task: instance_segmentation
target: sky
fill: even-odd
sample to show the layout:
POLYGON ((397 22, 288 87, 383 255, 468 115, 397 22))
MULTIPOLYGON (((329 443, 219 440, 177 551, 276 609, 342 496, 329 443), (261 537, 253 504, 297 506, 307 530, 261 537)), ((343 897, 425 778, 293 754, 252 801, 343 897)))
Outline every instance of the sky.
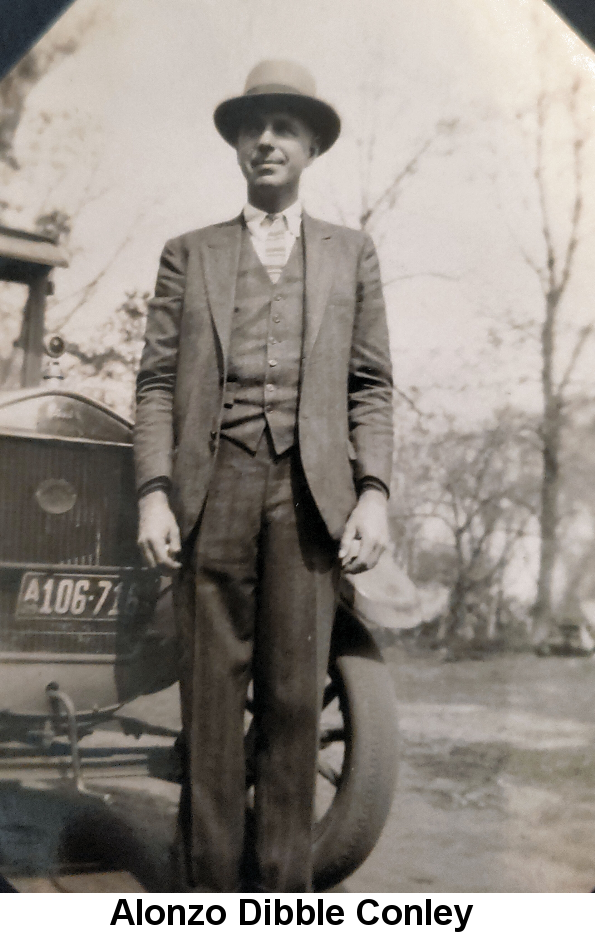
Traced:
MULTIPOLYGON (((503 404, 532 409, 539 407, 537 347, 506 326, 540 317, 544 301, 528 259, 544 259, 535 182, 535 104, 540 91, 548 92, 547 146, 544 152, 550 219, 560 242, 567 231, 572 189, 568 88, 577 76, 581 81, 579 126, 587 126, 595 106, 595 57, 541 0, 277 0, 78 0, 43 42, 79 33, 79 49, 56 64, 30 95, 16 143, 21 172, 3 177, 11 208, 7 223, 29 227, 40 212, 59 207, 73 215, 69 270, 58 272, 49 325, 62 325, 81 288, 106 268, 95 292, 63 328, 66 336, 84 343, 130 290, 152 290, 161 246, 169 236, 238 214, 246 195, 233 150, 218 136, 211 119, 216 104, 241 92, 248 70, 263 57, 292 58, 306 65, 316 77, 319 95, 334 104, 344 121, 341 139, 303 177, 304 202, 311 214, 357 227, 364 195, 370 205, 402 173, 391 209, 372 226, 383 274, 397 386, 430 410, 449 410, 467 422, 480 421, 503 404)), ((578 326, 591 319, 591 257, 595 232, 594 147, 584 146, 585 208, 576 265, 565 302, 560 371, 570 354, 578 326)), ((576 371, 576 389, 594 391, 595 348, 587 348, 576 371)))

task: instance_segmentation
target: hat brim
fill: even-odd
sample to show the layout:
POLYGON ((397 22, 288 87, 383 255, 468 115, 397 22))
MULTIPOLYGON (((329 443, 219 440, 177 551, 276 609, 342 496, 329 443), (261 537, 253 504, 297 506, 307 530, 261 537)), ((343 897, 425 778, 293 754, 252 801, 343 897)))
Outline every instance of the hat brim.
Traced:
POLYGON ((316 136, 319 147, 319 153, 324 153, 333 145, 339 136, 341 125, 340 118, 334 109, 322 100, 304 95, 281 92, 267 92, 269 93, 247 94, 224 101, 214 111, 214 124, 225 141, 235 148, 242 121, 248 115, 256 110, 265 110, 285 109, 298 116, 308 124, 316 136))

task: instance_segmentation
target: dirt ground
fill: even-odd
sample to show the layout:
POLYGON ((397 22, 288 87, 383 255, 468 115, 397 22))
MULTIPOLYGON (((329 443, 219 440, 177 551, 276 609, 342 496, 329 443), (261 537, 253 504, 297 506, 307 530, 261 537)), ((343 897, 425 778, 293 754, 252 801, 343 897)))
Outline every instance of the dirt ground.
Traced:
POLYGON ((540 658, 531 654, 500 656, 481 661, 440 662, 436 656, 416 656, 396 646, 383 651, 395 681, 400 708, 401 760, 399 784, 391 815, 376 850, 346 885, 353 892, 586 892, 595 888, 595 661, 591 658, 540 658))
MULTIPOLYGON (((342 887, 349 892, 589 892, 595 885, 595 658, 540 658, 531 654, 496 656, 480 661, 443 662, 437 653, 419 653, 394 644, 383 651, 397 691, 401 736, 401 761, 399 782, 391 814, 379 843, 366 862, 342 887)), ((103 854, 118 871, 134 874, 148 890, 166 889, 167 849, 173 827, 178 786, 144 774, 89 780, 92 790, 110 792, 111 803, 103 806, 92 798, 74 801, 39 774, 23 773, 0 780, 0 870, 10 875, 21 892, 47 892, 47 872, 59 858, 87 856, 92 867, 103 854)), ((137 742, 112 731, 99 731, 83 741, 89 754, 129 753, 148 747, 155 762, 168 743, 143 737, 137 742)), ((177 695, 174 688, 128 706, 127 712, 157 724, 175 726, 178 720, 177 695)), ((115 891, 114 881, 65 885, 57 879, 53 890, 115 891)))

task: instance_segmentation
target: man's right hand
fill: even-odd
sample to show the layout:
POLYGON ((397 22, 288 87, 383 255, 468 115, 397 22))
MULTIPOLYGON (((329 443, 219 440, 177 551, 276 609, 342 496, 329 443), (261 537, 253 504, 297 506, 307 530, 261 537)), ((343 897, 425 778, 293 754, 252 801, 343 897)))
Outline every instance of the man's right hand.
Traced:
POLYGON ((169 505, 168 497, 163 490, 157 490, 144 495, 139 501, 139 528, 138 543, 146 563, 151 567, 162 566, 168 569, 178 569, 181 565, 178 558, 181 548, 180 533, 177 523, 169 505))

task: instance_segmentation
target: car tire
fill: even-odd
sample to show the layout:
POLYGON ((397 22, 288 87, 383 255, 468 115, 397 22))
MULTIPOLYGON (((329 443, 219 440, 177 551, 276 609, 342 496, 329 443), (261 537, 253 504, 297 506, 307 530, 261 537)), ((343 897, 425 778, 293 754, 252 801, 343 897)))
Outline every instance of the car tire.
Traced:
MULTIPOLYGON (((315 825, 313 851, 314 888, 318 891, 336 886, 360 866, 375 846, 389 814, 396 780, 398 741, 394 686, 389 672, 371 635, 362 623, 344 608, 340 608, 335 622, 328 685, 323 706, 320 757, 335 742, 342 746, 342 757, 336 775, 334 796, 315 825), (324 715, 336 699, 343 730, 332 725, 325 729, 324 715)), ((328 763, 322 757, 319 769, 327 780, 333 777, 328 763)))

